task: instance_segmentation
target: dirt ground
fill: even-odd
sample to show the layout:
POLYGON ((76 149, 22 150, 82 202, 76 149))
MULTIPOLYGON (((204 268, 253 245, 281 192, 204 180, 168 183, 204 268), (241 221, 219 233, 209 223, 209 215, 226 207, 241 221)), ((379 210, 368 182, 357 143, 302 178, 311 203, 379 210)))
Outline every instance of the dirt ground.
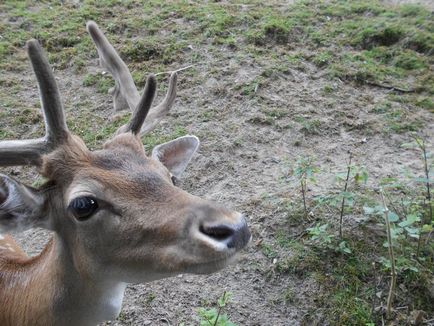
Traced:
MULTIPOLYGON (((416 152, 402 150, 401 144, 409 141, 408 134, 387 134, 383 132, 386 127, 371 109, 383 102, 392 90, 366 85, 357 85, 337 80, 330 82, 315 65, 303 61, 303 69, 288 68, 286 73, 277 73, 265 84, 259 84, 250 97, 240 95, 239 85, 248 84, 263 73, 267 66, 247 56, 237 58, 223 47, 218 57, 209 56, 207 61, 195 66, 194 84, 189 84, 190 78, 180 73, 177 100, 169 115, 162 123, 160 131, 171 130, 173 125, 183 126, 188 133, 197 135, 201 140, 201 146, 182 181, 180 186, 193 194, 224 203, 246 214, 254 238, 249 246, 240 256, 236 263, 222 271, 208 276, 183 275, 147 284, 132 284, 127 289, 121 315, 118 320, 106 323, 113 325, 160 325, 197 324, 196 309, 216 301, 224 291, 232 292, 232 302, 225 310, 234 323, 241 325, 301 325, 307 314, 312 314, 314 295, 321 287, 315 280, 297 275, 270 275, 276 261, 265 256, 260 249, 260 244, 280 230, 286 230, 287 214, 274 198, 300 198, 297 189, 289 186, 288 169, 298 156, 314 156, 323 173, 319 174, 317 185, 312 185, 310 191, 317 193, 325 192, 333 180, 335 172, 342 170, 348 159, 348 150, 353 152, 355 162, 366 167, 369 172, 369 182, 374 186, 379 178, 398 175, 405 168, 415 172, 422 168, 416 152), (295 116, 319 121, 316 133, 307 133, 299 123, 294 121, 295 116), (277 108, 286 113, 268 121, 262 109, 265 103, 270 108, 277 108), (282 293, 289 288, 296 298, 290 305, 281 299, 282 293), (325 85, 333 87, 333 93, 323 92, 325 85), (217 76, 209 73, 211 69, 219 72, 217 76)), ((88 109, 103 117, 110 117, 113 111, 110 95, 96 93, 92 87, 83 87, 81 78, 71 68, 55 71, 66 108, 68 119, 74 120, 75 103, 84 99, 93 105, 88 109)), ((29 254, 36 255, 48 240, 50 234, 42 230, 30 230, 15 236, 29 254)), ((36 102, 39 95, 29 66, 25 73, 18 77, 23 89, 18 95, 21 102, 36 102)), ((434 115, 427 110, 416 110, 406 107, 409 116, 416 116, 425 123, 420 131, 429 141, 434 139, 434 115)), ((2 168, 1 172, 14 175, 21 179, 36 180, 36 171, 23 168, 2 168)), ((97 59, 86 61, 86 71, 99 71, 97 59)), ((33 125, 20 131, 20 137, 24 138, 33 133, 33 125)), ((296 226, 287 230, 296 238, 300 231, 296 226)), ((166 67, 167 71, 182 68, 177 62, 166 67)), ((353 225, 357 224, 357 216, 351 216, 353 225)), ((426 5, 432 7, 432 1, 425 1, 426 5)))

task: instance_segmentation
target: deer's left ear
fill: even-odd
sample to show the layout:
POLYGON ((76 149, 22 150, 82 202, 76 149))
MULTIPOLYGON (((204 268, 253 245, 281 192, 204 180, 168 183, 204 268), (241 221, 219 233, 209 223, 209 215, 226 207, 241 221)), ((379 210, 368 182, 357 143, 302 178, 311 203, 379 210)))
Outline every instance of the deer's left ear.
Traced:
POLYGON ((42 213, 44 204, 44 194, 13 179, 0 173, 0 233, 4 233, 12 231, 23 231, 38 226, 48 228, 48 224, 46 219, 42 213))
POLYGON ((192 157, 197 150, 199 146, 199 139, 195 136, 187 135, 189 136, 184 136, 160 145, 156 146, 152 151, 152 158, 157 160, 161 162, 176 178, 179 178, 186 168, 192 157))

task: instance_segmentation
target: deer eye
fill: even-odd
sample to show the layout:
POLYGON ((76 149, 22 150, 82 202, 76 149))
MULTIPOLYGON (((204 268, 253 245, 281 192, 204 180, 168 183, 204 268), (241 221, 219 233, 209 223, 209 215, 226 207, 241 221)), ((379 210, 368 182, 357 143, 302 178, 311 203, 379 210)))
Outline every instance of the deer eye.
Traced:
POLYGON ((69 206, 70 211, 71 211, 75 218, 82 220, 89 218, 98 208, 98 204, 96 200, 94 198, 90 197, 79 197, 72 200, 72 201, 69 206))
POLYGON ((176 186, 178 182, 178 179, 174 176, 172 174, 171 179, 171 180, 174 186, 175 185, 176 186))

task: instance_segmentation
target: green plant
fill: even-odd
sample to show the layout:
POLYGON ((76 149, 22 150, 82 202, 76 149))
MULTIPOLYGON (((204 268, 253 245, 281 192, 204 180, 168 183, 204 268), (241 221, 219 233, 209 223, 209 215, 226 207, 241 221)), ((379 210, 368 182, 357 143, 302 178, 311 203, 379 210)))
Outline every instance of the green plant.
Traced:
POLYGON ((308 216, 308 209, 306 200, 307 186, 308 181, 313 183, 317 181, 314 176, 315 173, 319 172, 319 168, 316 166, 312 157, 299 157, 296 162, 293 170, 293 174, 297 179, 300 184, 300 189, 302 196, 303 201, 304 213, 305 218, 309 217, 308 216))
POLYGON ((351 250, 349 247, 347 242, 343 240, 337 241, 335 235, 331 234, 328 230, 329 224, 318 224, 313 227, 307 229, 310 240, 321 248, 331 249, 337 252, 345 254, 350 254, 351 250))
POLYGON ((217 308, 204 309, 206 308, 199 308, 198 313, 200 320, 200 326, 237 326, 229 320, 227 315, 223 314, 223 310, 227 305, 230 301, 231 293, 226 291, 225 290, 223 294, 217 301, 217 308))
MULTIPOLYGON (((413 257, 415 250, 413 240, 419 239, 421 230, 419 208, 414 203, 401 201, 407 213, 401 217, 393 211, 387 209, 387 219, 385 227, 390 230, 390 239, 388 239, 383 243, 383 247, 388 248, 391 246, 395 248, 395 254, 394 269, 399 273, 405 273, 410 272, 417 273, 419 272, 418 263, 413 257)), ((384 215, 384 206, 380 205, 372 207, 364 207, 365 214, 370 215, 375 215, 379 216, 384 215)), ((380 257, 380 262, 386 270, 392 270, 392 265, 389 258, 380 257)), ((391 199, 389 199, 389 203, 397 209, 391 199)))
POLYGON ((393 247, 392 242, 392 235, 389 217, 389 211, 386 205, 383 190, 381 190, 381 194, 382 198, 384 215, 386 228, 387 238, 387 243, 389 255, 390 266, 391 274, 391 278, 388 297, 387 302, 386 315, 388 319, 390 319, 394 295, 395 295, 396 280, 397 276, 395 265, 395 260, 393 247))
POLYGON ((318 224, 313 227, 307 229, 309 235, 311 240, 317 242, 321 245, 327 245, 327 246, 331 244, 334 237, 335 236, 327 232, 327 230, 329 226, 328 224, 318 224))
MULTIPOLYGON (((345 199, 349 196, 342 196, 341 208, 340 211, 339 230, 339 236, 341 240, 343 237, 343 230, 342 232, 343 224, 343 219, 345 204, 345 199)), ((348 183, 351 171, 351 164, 352 158, 352 154, 350 151, 349 157, 349 161, 347 167, 347 172, 345 180, 343 193, 345 193, 346 195, 347 191, 348 183)))
POLYGON ((413 148, 418 149, 421 153, 421 159, 423 163, 424 177, 422 178, 415 178, 414 181, 420 182, 424 184, 426 193, 423 205, 425 208, 425 212, 423 220, 422 233, 419 235, 417 252, 416 256, 419 257, 421 246, 423 233, 428 233, 428 242, 432 233, 434 224, 433 205, 431 193, 431 185, 432 181, 430 178, 430 164, 429 159, 431 155, 427 152, 427 148, 425 140, 417 135, 413 135, 413 142, 404 144, 401 146, 408 148, 413 148))
POLYGON ((339 187, 344 188, 340 191, 335 193, 319 196, 315 200, 318 206, 329 205, 338 211, 339 215, 339 231, 338 233, 341 240, 343 239, 343 218, 345 214, 346 208, 353 208, 355 200, 357 195, 356 191, 362 184, 366 184, 368 179, 368 172, 365 167, 352 164, 352 154, 350 151, 346 172, 340 172, 335 175, 336 185, 339 187), (350 186, 352 185, 354 189, 350 191, 350 186))

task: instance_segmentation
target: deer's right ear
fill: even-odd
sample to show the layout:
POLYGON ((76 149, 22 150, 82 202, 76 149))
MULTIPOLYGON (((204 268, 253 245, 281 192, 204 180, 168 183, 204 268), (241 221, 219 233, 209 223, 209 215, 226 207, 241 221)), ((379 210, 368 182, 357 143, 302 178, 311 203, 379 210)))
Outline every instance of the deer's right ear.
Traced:
POLYGON ((5 175, 0 174, 0 233, 4 233, 12 231, 23 231, 31 228, 37 226, 48 228, 48 224, 43 215, 44 195, 34 189, 23 184, 5 175))
POLYGON ((196 152, 199 146, 199 139, 195 136, 187 135, 168 142, 163 144, 158 145, 153 149, 151 157, 161 162, 170 172, 173 176, 179 179, 182 173, 183 173, 195 152, 196 152))

